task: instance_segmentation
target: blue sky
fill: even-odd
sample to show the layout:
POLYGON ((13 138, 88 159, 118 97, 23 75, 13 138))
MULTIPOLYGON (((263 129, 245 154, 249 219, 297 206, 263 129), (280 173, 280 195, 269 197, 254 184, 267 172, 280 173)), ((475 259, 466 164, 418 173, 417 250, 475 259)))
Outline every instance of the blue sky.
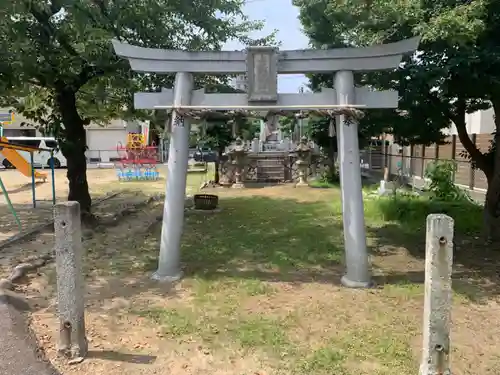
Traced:
MULTIPOLYGON (((261 20, 265 22, 265 26, 263 30, 251 36, 254 37, 259 37, 270 34, 274 29, 278 29, 277 38, 282 44, 280 47, 281 50, 303 49, 308 47, 308 38, 301 32, 301 25, 298 19, 298 9, 292 5, 292 0, 247 0, 244 9, 245 14, 252 20, 261 20)), ((282 93, 295 93, 299 91, 300 86, 308 82, 304 75, 280 75, 278 79, 278 91, 282 93)), ((240 43, 234 42, 230 42, 225 45, 225 50, 239 50, 245 48, 240 43)))

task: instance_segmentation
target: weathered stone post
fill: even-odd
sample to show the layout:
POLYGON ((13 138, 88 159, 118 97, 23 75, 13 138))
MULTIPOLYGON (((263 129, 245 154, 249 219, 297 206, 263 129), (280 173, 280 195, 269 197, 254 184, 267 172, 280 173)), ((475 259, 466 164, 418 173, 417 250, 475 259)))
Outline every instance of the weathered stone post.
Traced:
POLYGON ((443 214, 432 214, 427 217, 425 272, 425 292, 423 326, 423 354, 420 369, 420 375, 452 375, 449 366, 450 340, 450 328, 452 297, 452 280, 453 244, 454 222, 452 218, 443 214))
MULTIPOLYGON (((339 116, 337 128, 339 145, 340 175, 344 234, 346 265, 346 274, 342 278, 342 284, 347 287, 360 288, 372 286, 371 275, 366 240, 361 175, 358 134, 358 123, 344 114, 339 116)), ((356 103, 353 71, 338 71, 335 76, 335 86, 338 104, 351 105, 356 103)))
POLYGON ((83 260, 82 233, 81 229, 80 206, 78 202, 69 201, 56 204, 54 210, 55 250, 57 281, 57 302, 60 328, 57 348, 60 354, 74 359, 86 357, 88 345, 85 329, 84 308, 84 279, 82 266, 83 260))
MULTIPOLYGON (((158 269, 153 275, 153 279, 170 282, 178 280, 183 276, 180 267, 180 244, 184 221, 184 211, 188 163, 190 124, 188 120, 175 111, 172 115, 172 122, 168 161, 168 166, 166 182, 166 196, 164 206, 158 269)), ((174 105, 178 106, 190 104, 193 87, 193 77, 191 73, 177 73, 175 78, 174 95, 174 105)))

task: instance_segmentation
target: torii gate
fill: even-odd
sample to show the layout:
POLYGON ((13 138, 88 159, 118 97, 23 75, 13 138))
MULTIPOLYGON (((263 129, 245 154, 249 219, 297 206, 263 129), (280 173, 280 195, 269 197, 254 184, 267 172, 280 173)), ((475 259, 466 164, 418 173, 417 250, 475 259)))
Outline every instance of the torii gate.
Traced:
MULTIPOLYGON (((128 59, 133 70, 148 73, 176 73, 174 88, 152 93, 135 93, 134 104, 136 109, 173 109, 166 189, 158 270, 152 277, 158 280, 175 281, 183 275, 180 269, 180 241, 183 229, 186 182, 188 162, 188 144, 190 124, 177 110, 230 110, 239 109, 260 111, 307 110, 323 110, 339 108, 398 108, 398 93, 392 90, 378 92, 354 86, 353 72, 388 70, 398 68, 404 54, 414 53, 421 38, 416 37, 395 43, 362 48, 347 48, 324 50, 307 50, 281 51, 272 47, 250 47, 245 51, 205 51, 201 52, 142 48, 113 40, 113 45, 117 55, 128 59), (335 73, 334 89, 324 89, 319 93, 277 94, 277 74, 312 73, 335 73), (247 74, 249 92, 242 94, 205 94, 204 90, 193 90, 193 74, 221 75, 236 74, 247 74)), ((369 287, 372 283, 366 240, 357 124, 343 114, 337 117, 339 144, 340 173, 346 265, 346 273, 342 279, 343 286, 352 287, 369 287)))

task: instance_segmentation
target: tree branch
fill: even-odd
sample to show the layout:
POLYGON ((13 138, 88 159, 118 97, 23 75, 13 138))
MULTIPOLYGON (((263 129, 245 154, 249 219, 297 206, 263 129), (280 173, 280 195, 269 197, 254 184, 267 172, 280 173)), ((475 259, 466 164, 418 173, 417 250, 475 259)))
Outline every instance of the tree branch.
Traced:
MULTIPOLYGON (((115 37, 116 38, 121 41, 122 41, 122 37, 114 25, 116 24, 115 20, 110 19, 110 13, 107 8, 105 2, 102 0, 91 0, 91 1, 99 10, 101 16, 105 18, 110 26, 107 31, 111 31, 115 37)), ((91 15, 89 11, 85 12, 96 22, 95 18, 91 15)))
POLYGON ((92 65, 87 65, 82 68, 82 69, 76 78, 71 86, 75 89, 75 93, 77 91, 84 85, 93 78, 99 76, 101 76, 105 74, 103 69, 92 65))
POLYGON ((460 141, 465 149, 469 154, 473 162, 482 170, 486 173, 487 165, 485 156, 476 146, 472 141, 467 131, 465 118, 466 112, 466 104, 464 99, 458 99, 456 106, 456 113, 450 116, 457 130, 458 137, 460 141))
POLYGON ((97 77, 101 77, 109 73, 115 72, 117 67, 113 65, 111 65, 104 67, 99 67, 94 65, 86 64, 82 69, 71 85, 76 92, 83 86, 92 79, 97 77))
POLYGON ((29 6, 28 7, 29 11, 40 25, 43 27, 49 37, 55 38, 64 49, 71 55, 80 59, 84 60, 82 56, 77 52, 64 35, 60 35, 51 23, 50 18, 62 10, 62 5, 54 1, 50 6, 50 12, 45 11, 36 9, 33 2, 29 2, 29 6))
POLYGON ((492 106, 494 110, 494 120, 496 131, 496 135, 500 135, 500 98, 495 97, 491 97, 490 101, 491 99, 492 106))
POLYGON ((26 81, 30 84, 41 87, 45 87, 39 80, 33 79, 29 79, 26 81))

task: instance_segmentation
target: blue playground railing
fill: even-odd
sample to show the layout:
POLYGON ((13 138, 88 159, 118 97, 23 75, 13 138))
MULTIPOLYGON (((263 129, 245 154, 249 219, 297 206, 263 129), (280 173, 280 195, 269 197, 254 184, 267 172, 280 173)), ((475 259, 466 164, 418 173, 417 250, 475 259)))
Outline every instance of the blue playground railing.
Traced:
POLYGON ((160 175, 158 170, 156 166, 147 167, 143 166, 131 166, 123 167, 117 166, 117 176, 119 181, 155 181, 159 179, 160 175))

